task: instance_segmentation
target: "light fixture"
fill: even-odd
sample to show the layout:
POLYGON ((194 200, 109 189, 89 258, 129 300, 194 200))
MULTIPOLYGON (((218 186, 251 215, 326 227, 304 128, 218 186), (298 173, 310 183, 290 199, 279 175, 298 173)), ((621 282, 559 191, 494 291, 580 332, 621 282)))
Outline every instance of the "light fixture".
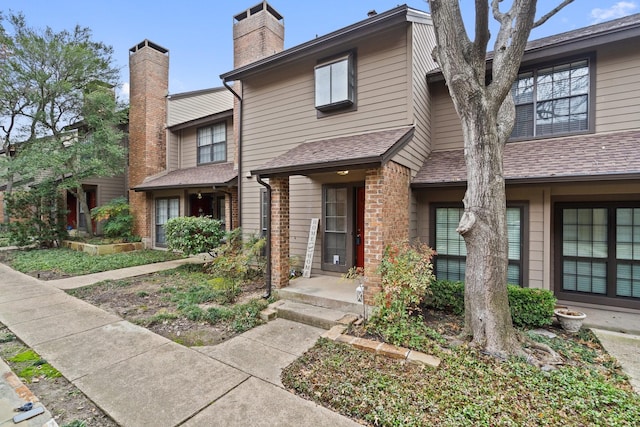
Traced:
POLYGON ((198 199, 202 199, 202 195, 201 192, 198 192, 197 197, 198 199))
POLYGON ((337 171, 336 173, 341 176, 345 176, 349 174, 349 170, 343 170, 341 171, 337 171))

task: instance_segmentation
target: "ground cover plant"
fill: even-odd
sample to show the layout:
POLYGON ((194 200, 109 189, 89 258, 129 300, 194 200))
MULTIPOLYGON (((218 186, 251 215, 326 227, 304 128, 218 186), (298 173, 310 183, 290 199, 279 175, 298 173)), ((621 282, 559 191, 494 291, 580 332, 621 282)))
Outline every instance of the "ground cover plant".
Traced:
POLYGON ((214 345, 262 323, 258 314, 270 302, 261 298, 263 285, 261 281, 248 282, 241 285, 233 301, 229 301, 227 290, 216 286, 211 275, 205 272, 202 265, 184 265, 178 268, 128 279, 103 281, 94 285, 67 291, 72 295, 186 346, 214 345))
POLYGON ((461 317, 434 312, 425 315, 425 324, 433 334, 423 340, 432 342, 425 347, 443 360, 439 368, 423 367, 371 354, 346 345, 322 339, 316 345, 284 371, 282 378, 286 387, 307 398, 369 425, 376 426, 478 426, 511 425, 515 426, 584 425, 629 426, 640 425, 640 397, 632 391, 628 382, 616 362, 603 349, 590 331, 582 331, 577 336, 564 335, 561 330, 549 328, 559 335, 555 338, 547 338, 532 334, 532 339, 548 344, 564 357, 565 365, 548 371, 535 367, 522 358, 512 358, 502 361, 467 346, 444 334, 461 331, 463 324, 461 317))
POLYGON ((0 262, 8 264, 11 268, 44 280, 87 274, 147 264, 183 258, 182 256, 171 252, 151 250, 143 250, 121 253, 93 256, 86 253, 63 248, 56 249, 22 250, 0 252, 0 262))

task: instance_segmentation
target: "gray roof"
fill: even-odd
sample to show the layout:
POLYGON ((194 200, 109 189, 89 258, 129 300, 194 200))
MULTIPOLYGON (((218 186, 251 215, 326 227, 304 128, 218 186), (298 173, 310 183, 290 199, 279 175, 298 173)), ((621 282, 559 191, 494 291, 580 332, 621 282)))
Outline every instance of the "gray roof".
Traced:
MULTIPOLYGON (((507 183, 521 183, 631 179, 640 179, 640 130, 600 134, 593 134, 510 143, 506 145, 504 153, 504 176, 507 183)), ((463 149, 457 150, 432 152, 412 182, 413 187, 431 187, 457 185, 466 185, 466 169, 463 149)))
POLYGON ((283 175, 304 175, 312 173, 336 171, 349 168, 377 167, 389 160, 413 135, 414 129, 413 125, 404 127, 351 135, 308 141, 274 158, 251 172, 254 175, 268 176, 283 175))
POLYGON ((214 163, 185 169, 181 169, 169 172, 163 175, 148 178, 141 184, 133 188, 136 191, 150 191, 163 189, 199 187, 226 186, 235 185, 234 181, 237 177, 237 170, 235 170, 232 162, 226 163, 214 163))

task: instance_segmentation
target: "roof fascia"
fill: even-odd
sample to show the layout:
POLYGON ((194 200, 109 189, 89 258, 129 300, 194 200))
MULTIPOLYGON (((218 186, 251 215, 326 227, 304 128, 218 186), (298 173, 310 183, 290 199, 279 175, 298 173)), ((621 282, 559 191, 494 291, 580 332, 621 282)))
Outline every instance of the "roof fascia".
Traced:
POLYGON ((195 126, 199 126, 207 123, 229 118, 233 116, 233 110, 231 109, 222 112, 207 116, 181 123, 179 123, 166 128, 172 131, 175 131, 195 126))

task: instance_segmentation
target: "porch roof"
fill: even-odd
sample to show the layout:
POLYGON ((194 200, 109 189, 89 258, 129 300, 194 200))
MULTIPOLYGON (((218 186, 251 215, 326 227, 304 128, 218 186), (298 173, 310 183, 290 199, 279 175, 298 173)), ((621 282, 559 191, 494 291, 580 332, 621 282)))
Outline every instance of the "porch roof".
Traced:
POLYGON ((226 163, 218 163, 210 164, 177 170, 147 178, 143 183, 133 188, 136 192, 145 191, 151 191, 163 189, 199 187, 228 186, 236 185, 237 173, 232 162, 226 163))
MULTIPOLYGON (((601 134, 594 134, 520 142, 507 143, 504 153, 504 180, 509 184, 547 182, 640 179, 640 130, 629 131, 601 134)), ((412 182, 412 187, 466 186, 466 169, 463 150, 457 150, 433 152, 424 163, 412 182)))
POLYGON ((251 171, 251 175, 259 175, 263 177, 276 176, 305 175, 313 173, 330 172, 353 168, 379 167, 390 159, 412 138, 414 131, 413 125, 404 127, 309 141, 303 143, 272 159, 258 168, 251 171))

